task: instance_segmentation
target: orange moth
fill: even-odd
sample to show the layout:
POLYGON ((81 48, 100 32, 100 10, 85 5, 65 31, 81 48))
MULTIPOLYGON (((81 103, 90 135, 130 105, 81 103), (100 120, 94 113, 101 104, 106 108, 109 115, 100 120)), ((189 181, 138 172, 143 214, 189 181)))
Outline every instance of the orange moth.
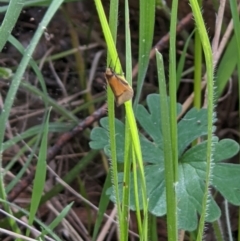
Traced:
POLYGON ((110 68, 107 68, 105 73, 105 77, 111 88, 113 92, 115 97, 115 101, 117 105, 118 106, 119 106, 125 102, 132 99, 134 93, 132 88, 125 79, 124 77, 117 74, 110 68))

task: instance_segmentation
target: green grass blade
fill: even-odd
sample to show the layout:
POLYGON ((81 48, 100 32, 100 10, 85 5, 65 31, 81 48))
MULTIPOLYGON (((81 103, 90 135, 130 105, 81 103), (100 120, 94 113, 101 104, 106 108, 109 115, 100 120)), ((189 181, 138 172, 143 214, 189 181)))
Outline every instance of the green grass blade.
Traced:
MULTIPOLYGON (((140 175, 142 193, 143 201, 144 213, 147 213, 146 208, 147 210, 147 198, 145 180, 143 164, 142 156, 139 138, 136 122, 133 111, 131 101, 126 101, 125 105, 127 120, 129 124, 131 134, 133 149, 135 153, 137 162, 138 162, 138 167, 140 175)), ((117 55, 117 53, 111 33, 100 1, 95 0, 96 5, 98 13, 107 45, 110 57, 113 61, 116 60, 116 71, 121 71, 121 67, 117 55)), ((115 165, 116 150, 115 139, 115 135, 111 134, 116 132, 113 130, 115 129, 113 119, 114 121, 114 111, 112 102, 108 102, 109 121, 110 137, 111 150, 112 164, 115 165)), ((114 186, 118 185, 117 178, 114 173, 113 178, 114 182, 114 186)), ((120 233, 124 233, 124 227, 122 231, 120 226, 120 233)), ((119 201, 116 201, 117 205, 119 205, 119 201)), ((117 208, 120 210, 120 207, 117 208)), ((112 0, 111 3, 112 5, 112 0)))
MULTIPOLYGON (((19 211, 15 216, 15 218, 20 217, 19 213, 21 213, 21 216, 29 216, 29 212, 27 210, 20 207, 14 204, 7 201, 1 200, 0 198, 0 202, 2 202, 8 205, 13 207, 14 208, 16 209, 14 210, 19 210, 19 211)), ((54 240, 58 241, 62 241, 49 227, 49 226, 45 224, 37 218, 36 217, 34 221, 45 230, 47 230, 47 231, 54 239, 54 240)), ((3 226, 4 225, 1 225, 1 229, 3 226)), ((19 240, 22 241, 22 240, 23 239, 19 240)))
POLYGON ((158 237, 157 222, 157 217, 151 214, 149 216, 149 225, 148 225, 150 230, 149 231, 149 240, 156 241, 158 241, 158 237))
POLYGON ((0 151, 2 151, 2 144, 4 136, 5 128, 5 123, 8 123, 7 122, 13 102, 20 83, 22 79, 24 73, 28 65, 32 55, 40 39, 48 24, 57 10, 61 4, 63 0, 54 0, 51 5, 50 5, 35 34, 31 42, 25 52, 25 54, 19 65, 17 70, 15 74, 11 85, 9 90, 5 101, 4 106, 3 112, 0 117, 0 124, 2 127, 0 130, 0 151))
MULTIPOLYGON (((46 28, 46 27, 61 4, 63 2, 60 0, 54 0, 48 9, 35 34, 31 42, 25 52, 25 54, 21 61, 15 74, 13 78, 13 80, 8 92, 6 99, 4 103, 4 107, 0 116, 0 127, 1 125, 0 132, 0 168, 2 168, 2 156, 3 148, 2 144, 3 144, 4 137, 6 126, 13 102, 20 83, 22 79, 24 73, 30 60, 33 53, 42 35, 46 28)), ((6 199, 6 195, 4 185, 2 172, 0 172, 0 197, 4 200, 6 199)), ((12 29, 8 29, 9 33, 5 36, 5 38, 9 36, 12 29)), ((9 208, 5 207, 9 212, 10 212, 9 208)), ((16 0, 11 2, 16 3, 16 0)), ((4 43, 5 39, 2 43, 3 45, 4 43)), ((21 1, 17 2, 21 3, 21 1)))
POLYGON ((188 37, 186 42, 184 46, 184 48, 180 57, 180 59, 178 63, 176 76, 177 84, 176 82, 177 88, 178 89, 180 82, 182 73, 183 73, 185 62, 187 50, 188 48, 193 35, 195 33, 195 29, 188 37))
MULTIPOLYGON (((128 222, 125 221, 130 219, 129 218, 129 200, 130 184, 131 162, 132 158, 131 157, 132 150, 131 146, 131 134, 129 131, 129 125, 128 121, 126 121, 125 126, 125 133, 124 154, 124 164, 123 181, 124 185, 123 186, 122 213, 121 222, 125 224, 123 227, 124 229, 123 236, 123 240, 128 240, 128 231, 129 227, 128 222)), ((126 78, 131 85, 132 83, 132 71, 131 40, 130 29, 129 22, 130 24, 129 15, 129 9, 128 0, 125 0, 125 40, 126 48, 125 52, 126 58, 126 78)))
POLYGON ((64 208, 54 220, 48 225, 48 229, 45 229, 38 238, 38 239, 41 238, 43 239, 45 235, 46 235, 52 232, 53 229, 54 231, 54 228, 58 226, 58 225, 67 214, 68 214, 74 203, 73 202, 69 204, 65 207, 64 208))
POLYGON ((142 235, 142 228, 141 217, 139 199, 139 183, 138 179, 139 173, 137 166, 136 156, 134 152, 134 150, 132 150, 132 167, 133 171, 132 176, 133 174, 134 188, 134 197, 135 199, 136 215, 138 227, 138 231, 141 239, 142 235))
POLYGON ((219 241, 224 241, 224 237, 222 228, 221 223, 218 219, 216 222, 215 220, 212 224, 216 240, 219 241))
MULTIPOLYGON (((1 52, 6 43, 8 38, 12 31, 17 21, 19 15, 22 10, 23 5, 23 1, 16 0, 12 0, 7 7, 6 11, 7 11, 3 20, 2 24, 0 28, 0 36, 1 34, 0 43, 0 52, 1 52)), ((2 168, 2 154, 1 145, 3 141, 5 128, 7 123, 7 119, 6 117, 4 121, 1 121, 1 119, 5 116, 7 117, 8 115, 5 111, 5 104, 3 109, 1 115, 0 122, 2 133, 0 130, 0 168, 2 168)), ((6 200, 6 195, 4 187, 3 176, 1 171, 0 178, 0 197, 4 200, 6 200)), ((10 223, 13 229, 13 230, 17 230, 14 221, 10 221, 10 223)), ((11 212, 7 205, 4 204, 6 210, 10 213, 12 213, 11 212)), ((9 110, 10 112, 10 107, 9 110)))
MULTIPOLYGON (((85 156, 81 159, 79 161, 76 166, 69 171, 63 178, 63 181, 69 184, 75 180, 78 176, 81 171, 97 156, 98 152, 99 151, 92 150, 85 156)), ((64 188, 61 184, 57 184, 48 192, 41 198, 40 204, 42 204, 44 203, 61 192, 64 188)), ((15 217, 19 217, 18 218, 22 217, 22 213, 26 214, 25 213, 24 210, 21 211, 15 214, 15 217)), ((6 228, 7 226, 4 221, 0 221, 0 226, 6 228)), ((6 201, 1 201, 4 203, 6 203, 6 201)), ((30 207, 26 207, 27 210, 30 207)), ((43 226, 44 226, 44 224, 40 224, 43 226)))
POLYGON ((201 108, 202 98, 201 84, 202 80, 202 47, 200 37, 198 31, 196 31, 195 34, 194 54, 194 107, 197 107, 195 108, 199 109, 201 108))
MULTIPOLYGON (((238 10, 237 1, 230 0, 230 5, 232 17, 233 18, 234 32, 236 40, 237 58, 237 64, 238 82, 238 117, 240 117, 240 45, 240 29, 239 15, 238 10)), ((240 218, 239 216, 238 222, 238 226, 240 229, 240 218)), ((240 240, 240 232, 238 232, 238 240, 240 240)), ((240 131, 240 125, 238 122, 238 128, 240 131)), ((240 207, 239 209, 239 215, 240 213, 240 207)), ((240 143, 240 136, 239 138, 238 137, 240 143)), ((230 236, 230 233, 229 234, 230 236)))
MULTIPOLYGON (((41 199, 45 184, 47 165, 46 161, 48 145, 47 144, 48 142, 49 124, 50 111, 49 111, 47 116, 46 123, 44 124, 42 140, 41 142, 37 164, 35 176, 33 183, 33 189, 32 194, 30 211, 29 220, 29 225, 32 225, 33 222, 37 211, 39 207, 39 204, 41 199)), ((28 228, 27 232, 27 236, 29 236, 30 231, 28 228)))
POLYGON ((131 155, 131 136, 129 132, 129 126, 128 122, 126 122, 125 127, 125 134, 124 153, 124 160, 123 185, 123 189, 122 208, 122 213, 121 222, 125 223, 124 228, 124 232, 123 234, 124 238, 122 239, 127 240, 128 240, 128 230, 129 226, 127 221, 126 223, 126 220, 129 220, 129 202, 130 182, 130 177, 132 160, 131 155))
MULTIPOLYGON (((10 148, 16 144, 20 141, 24 139, 29 138, 38 134, 40 131, 42 127, 42 125, 37 125, 31 128, 30 128, 24 132, 19 135, 18 135, 7 141, 3 143, 3 151, 8 150, 6 149, 10 148)), ((49 126, 49 132, 61 133, 64 132, 71 130, 74 126, 74 124, 69 124, 69 125, 65 123, 50 123, 49 126)))
MULTIPOLYGON (((21 86, 25 87, 28 91, 35 95, 39 96, 44 101, 45 107, 46 109, 49 105, 53 106, 53 109, 64 116, 64 117, 73 121, 78 124, 78 119, 70 112, 68 111, 57 103, 56 101, 49 97, 47 91, 44 79, 42 74, 38 67, 37 63, 34 60, 30 59, 29 63, 36 75, 41 85, 42 89, 42 91, 28 83, 23 81, 21 82, 21 86)), ((20 42, 15 38, 11 35, 8 40, 23 56, 25 52, 25 50, 20 42)))
POLYGON ((205 218, 207 214, 207 204, 209 193, 208 188, 210 184, 211 176, 211 172, 213 163, 212 162, 212 158, 214 150, 215 142, 213 133, 214 113, 214 91, 213 72, 214 74, 213 67, 213 59, 211 47, 207 33, 206 27, 205 27, 201 11, 199 6, 197 2, 193 0, 190 0, 192 10, 193 14, 199 34, 204 53, 206 65, 207 73, 206 78, 207 76, 207 82, 208 94, 207 98, 208 116, 208 125, 207 148, 206 158, 207 162, 206 169, 205 190, 202 202, 202 210, 200 219, 198 232, 197 241, 201 241, 203 237, 205 218))
POLYGON ((139 101, 143 85, 147 70, 149 61, 149 57, 150 51, 152 47, 153 35, 155 23, 155 4, 156 4, 155 0, 140 0, 140 9, 139 38, 139 46, 138 67, 138 72, 137 89, 134 102, 134 109, 136 109, 136 107, 139 101))
MULTIPOLYGON (((43 91, 44 96, 48 96, 47 90, 43 76, 41 72, 38 67, 38 66, 34 60, 30 60, 30 64, 38 79, 40 83, 41 87, 43 91)), ((25 50, 21 43, 14 37, 11 35, 10 35, 8 40, 23 56, 25 51, 25 50)), ((46 98, 42 98, 44 102, 46 110, 48 107, 48 102, 44 100, 46 100, 46 98)))
MULTIPOLYGON (((110 30, 105 14, 102 4, 100 0, 95 0, 96 7, 99 17, 103 32, 107 44, 109 55, 111 60, 114 61, 112 64, 113 64, 115 69, 117 73, 122 73, 122 69, 121 66, 116 49, 114 39, 117 37, 112 36, 112 35, 111 31, 115 32, 115 30, 110 30)), ((112 3, 110 4, 114 4, 115 7, 115 8, 118 8, 115 3, 115 0, 110 2, 112 3)), ((108 65, 110 61, 110 60, 108 60, 108 65)), ((110 7, 110 8, 114 8, 114 7, 110 7)), ((110 19, 112 18, 111 16, 110 19)))
MULTIPOLYGON (((116 44, 117 34, 118 18, 118 14, 119 14, 118 10, 119 2, 118 0, 114 0, 110 2, 109 20, 109 26, 111 33, 111 35, 115 44, 116 44)), ((114 59, 111 60, 114 61, 114 59)))
MULTIPOLYGON (((4 174, 2 175, 6 175, 7 172, 11 170, 11 167, 12 169, 14 165, 24 153, 28 150, 29 146, 32 146, 36 141, 36 137, 33 138, 29 141, 28 141, 27 145, 25 145, 21 148, 20 148, 16 154, 7 164, 4 168, 4 172, 3 172, 4 174)), ((10 190, 8 188, 15 179, 15 177, 6 187, 6 193, 8 193, 12 188, 10 188, 10 190)), ((17 177, 19 173, 18 173, 16 177, 17 177)), ((14 184, 13 186, 15 186, 14 184)))
MULTIPOLYGON (((165 169, 166 196, 167 216, 167 223, 168 241, 174 241, 178 240, 177 229, 178 231, 177 222, 177 206, 175 188, 174 174, 173 165, 174 161, 172 153, 171 131, 170 124, 170 113, 167 94, 166 85, 162 55, 158 52, 156 52, 156 56, 158 71, 158 78, 160 94, 160 99, 161 121, 162 119, 161 128, 163 136, 164 163, 165 169)), ((176 108, 175 111, 176 113, 176 108)))
MULTIPOLYGON (((35 154, 37 149, 39 146, 41 136, 42 136, 40 131, 39 134, 36 138, 33 138, 30 142, 30 143, 35 142, 35 144, 33 148, 31 148, 31 153, 28 157, 21 169, 17 174, 13 180, 7 185, 6 189, 6 193, 9 193, 20 180, 26 171, 30 164, 35 154)), ((29 144, 28 142, 26 147, 25 145, 22 149, 21 148, 18 152, 16 157, 15 158, 21 155, 27 150, 29 150, 29 144)))
POLYGON ((178 136, 177 125, 177 115, 176 111, 177 99, 176 75, 176 32, 177 18, 178 0, 174 0, 173 2, 172 0, 171 18, 170 27, 170 40, 169 61, 169 85, 170 107, 170 121, 171 135, 172 149, 173 157, 174 179, 176 183, 178 180, 178 144, 177 139, 178 141, 177 134, 178 136))
MULTIPOLYGON (((102 4, 100 0, 95 0, 96 7, 99 17, 102 28, 104 34, 108 49, 108 64, 113 61, 114 67, 116 72, 121 73, 122 70, 115 45, 116 35, 117 22, 117 18, 118 14, 116 14, 115 9, 118 9, 118 1, 115 0, 111 1, 110 11, 110 15, 109 19, 112 22, 108 24, 102 4), (112 28, 110 30, 109 24, 112 28), (114 35, 113 37, 112 32, 114 35)), ((109 134, 111 154, 111 162, 112 178, 114 194, 117 207, 117 215, 119 220, 121 220, 121 209, 119 195, 118 180, 117 157, 116 149, 115 128, 115 121, 114 98, 113 94, 108 84, 107 90, 108 110, 109 131, 110 130, 109 134)), ((119 223, 120 235, 124 232, 124 228, 121 222, 119 223)))
MULTIPOLYGON (((234 32, 236 37, 237 49, 237 64, 238 82, 238 104, 239 118, 240 116, 240 28, 239 15, 237 1, 230 0, 230 4, 232 16, 233 18, 234 32)), ((240 131, 240 125, 238 122, 238 128, 240 131)), ((239 136, 239 140, 240 142, 240 138, 239 136)))
POLYGON ((238 57, 236 54, 237 43, 235 34, 234 34, 229 42, 219 64, 216 75, 216 80, 217 96, 215 97, 219 98, 222 94, 230 78, 234 71, 237 64, 238 58, 238 57))
POLYGON ((1 52, 7 41, 15 25, 22 10, 24 1, 22 0, 11 0, 7 8, 7 11, 3 20, 2 24, 0 28, 0 36, 1 34, 0 43, 0 52, 1 52))
POLYGON ((126 48, 125 52, 126 60, 126 69, 125 67, 126 73, 126 78, 129 84, 132 85, 132 56, 131 41, 131 37, 130 28, 129 23, 130 25, 129 13, 129 9, 128 0, 125 0, 125 40, 126 48))

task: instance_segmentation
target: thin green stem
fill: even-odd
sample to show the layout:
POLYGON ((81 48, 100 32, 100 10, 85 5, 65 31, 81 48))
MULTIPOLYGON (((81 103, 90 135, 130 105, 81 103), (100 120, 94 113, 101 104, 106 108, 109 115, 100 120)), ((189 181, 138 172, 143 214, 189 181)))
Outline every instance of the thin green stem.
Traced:
POLYGON ((177 96, 177 91, 176 78, 177 80, 176 71, 176 34, 177 16, 178 0, 173 0, 172 3, 171 17, 170 32, 170 40, 169 61, 169 84, 170 106, 170 117, 171 135, 172 149, 173 157, 174 179, 176 183, 178 180, 178 144, 177 139, 178 141, 177 135, 178 131, 177 130, 177 116, 176 109, 177 99, 176 94, 177 96))
POLYGON ((163 140, 164 162, 165 171, 166 195, 167 217, 167 223, 168 241, 176 241, 178 236, 177 229, 178 231, 177 220, 177 205, 176 196, 174 175, 173 164, 174 163, 171 138, 170 117, 170 113, 167 94, 165 77, 163 63, 162 55, 158 52, 156 52, 156 56, 158 69, 158 78, 160 93, 160 104, 161 116, 159 117, 161 120, 161 129, 163 136, 163 140))
POLYGON ((201 107, 201 89, 202 71, 202 49, 200 37, 198 31, 196 31, 195 34, 195 41, 194 48, 195 46, 194 57, 194 106, 198 109, 202 108, 201 107))
POLYGON ((205 189, 202 202, 202 210, 200 219, 199 224, 198 232, 197 241, 201 241, 203 237, 204 226, 205 220, 207 213, 207 205, 209 194, 208 188, 210 184, 211 178, 211 173, 213 162, 212 158, 214 150, 216 139, 215 141, 213 133, 214 111, 214 98, 213 67, 213 59, 212 54, 211 47, 205 26, 200 8, 197 2, 193 0, 190 0, 191 6, 196 23, 199 34, 203 48, 206 63, 207 75, 206 74, 207 80, 207 91, 208 89, 207 95, 208 117, 208 134, 206 160, 207 158, 206 172, 205 185, 205 189))

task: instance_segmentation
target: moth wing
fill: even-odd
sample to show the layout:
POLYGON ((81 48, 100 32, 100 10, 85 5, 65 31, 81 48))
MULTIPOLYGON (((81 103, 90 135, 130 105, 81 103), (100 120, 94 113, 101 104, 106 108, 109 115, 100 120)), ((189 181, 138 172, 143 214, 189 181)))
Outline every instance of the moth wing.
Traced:
POLYGON ((132 99, 133 95, 133 90, 131 86, 129 85, 127 81, 119 76, 113 74, 113 75, 110 76, 106 78, 114 94, 116 103, 117 105, 118 106, 131 99, 132 99))
POLYGON ((120 96, 125 90, 126 87, 123 84, 119 79, 117 76, 113 75, 108 81, 111 88, 115 96, 116 97, 120 96))
POLYGON ((130 88, 121 94, 120 96, 116 97, 116 101, 118 107, 119 106, 125 102, 132 99, 133 97, 133 89, 129 86, 130 88))

